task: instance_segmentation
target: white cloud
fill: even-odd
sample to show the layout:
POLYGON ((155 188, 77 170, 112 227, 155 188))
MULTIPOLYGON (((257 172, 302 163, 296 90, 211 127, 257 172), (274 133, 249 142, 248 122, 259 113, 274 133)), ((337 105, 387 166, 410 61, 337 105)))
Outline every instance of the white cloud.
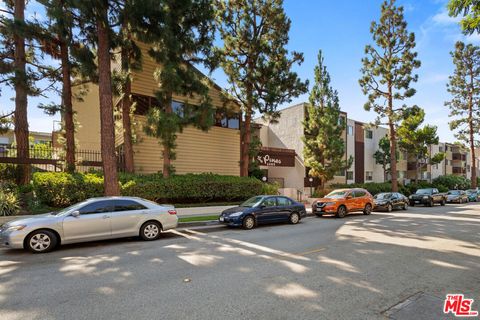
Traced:
POLYGON ((446 83, 448 80, 449 75, 448 74, 440 73, 430 73, 422 75, 422 76, 419 81, 419 84, 429 84, 446 83))
POLYGON ((432 17, 431 16, 431 21, 437 24, 442 25, 447 25, 458 24, 462 18, 458 17, 452 17, 450 16, 445 8, 443 8, 443 9, 432 17))

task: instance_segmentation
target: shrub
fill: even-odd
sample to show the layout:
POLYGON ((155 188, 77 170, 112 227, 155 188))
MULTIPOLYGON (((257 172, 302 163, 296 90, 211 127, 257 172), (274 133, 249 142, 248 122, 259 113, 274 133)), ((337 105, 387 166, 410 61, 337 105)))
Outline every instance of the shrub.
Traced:
POLYGON ((440 187, 446 191, 450 189, 455 189, 456 187, 459 189, 466 189, 470 188, 471 184, 471 181, 462 176, 450 175, 444 175, 446 176, 441 176, 436 178, 432 181, 433 185, 439 189, 440 191, 440 187))
POLYGON ((279 193, 278 189, 279 189, 280 186, 277 181, 273 183, 265 183, 262 185, 262 189, 261 194, 266 195, 278 195, 279 193))
POLYGON ((44 204, 55 207, 64 207, 89 198, 103 195, 103 177, 99 177, 98 175, 89 173, 85 174, 77 173, 74 174, 53 172, 38 172, 33 174, 33 189, 37 198, 44 204))
MULTIPOLYGON (((121 194, 127 196, 136 196, 157 202, 186 203, 221 202, 241 201, 255 195, 261 194, 265 185, 256 178, 217 175, 213 174, 198 174, 176 175, 169 178, 164 178, 158 174, 146 175, 120 174, 121 194)), ((34 173, 33 178, 33 188, 36 195, 41 202, 47 205, 55 207, 64 207, 89 198, 103 195, 103 177, 100 172, 83 174, 79 173, 72 174, 64 173, 34 173)), ((270 191, 274 191, 273 187, 269 187, 270 191)))
POLYGON ((13 215, 17 213, 20 208, 19 201, 16 192, 6 188, 0 188, 0 216, 4 216, 13 215))
POLYGON ((122 185, 122 195, 136 196, 158 202, 187 203, 217 202, 228 201, 241 201, 258 194, 262 193, 263 183, 257 179, 247 177, 225 176, 210 174, 188 174, 184 175, 176 175, 166 179, 158 175, 146 176, 141 177, 135 180, 131 180, 122 185))
POLYGON ((313 195, 312 193, 312 198, 321 198, 325 196, 334 190, 335 189, 325 188, 323 189, 318 189, 314 190, 313 195))
POLYGON ((0 163, 0 181, 15 181, 18 173, 18 170, 17 165, 11 164, 0 163))

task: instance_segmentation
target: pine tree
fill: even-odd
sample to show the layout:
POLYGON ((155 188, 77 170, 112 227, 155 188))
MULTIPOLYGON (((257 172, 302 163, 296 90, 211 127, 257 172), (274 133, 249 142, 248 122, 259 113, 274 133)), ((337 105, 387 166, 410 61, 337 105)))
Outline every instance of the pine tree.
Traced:
POLYGON ((379 23, 373 21, 370 29, 375 45, 366 45, 365 50, 366 57, 362 59, 363 66, 361 70, 363 75, 359 82, 364 94, 368 96, 368 100, 364 107, 367 111, 373 109, 378 115, 376 122, 378 124, 382 123, 382 119, 386 119, 389 130, 391 148, 390 152, 391 164, 392 191, 398 191, 397 174, 397 160, 396 155, 397 143, 396 128, 406 107, 403 103, 399 106, 394 105, 394 101, 402 101, 414 95, 416 91, 410 87, 411 82, 417 82, 418 76, 412 74, 415 69, 420 67, 420 62, 417 58, 417 53, 413 51, 415 47, 415 33, 408 33, 407 26, 403 13, 403 7, 395 7, 395 0, 386 0, 381 7, 381 15, 379 23))
POLYGON ((303 123, 304 127, 304 136, 302 139, 304 143, 304 148, 303 153, 305 166, 310 168, 309 173, 310 176, 319 178, 320 182, 320 188, 323 188, 325 183, 333 178, 336 172, 348 169, 354 160, 351 156, 348 160, 344 160, 345 152, 345 144, 341 134, 345 128, 346 124, 340 116, 340 109, 338 95, 337 91, 332 88, 330 84, 330 76, 324 63, 324 59, 320 50, 318 57, 318 65, 314 68, 315 80, 314 85, 310 93, 309 104, 306 108, 306 118, 303 123))
POLYGON ((303 54, 293 51, 291 58, 286 48, 289 38, 288 34, 291 22, 284 12, 282 0, 217 0, 217 24, 223 43, 223 47, 219 49, 221 64, 231 86, 230 93, 240 103, 244 117, 242 130, 241 161, 241 168, 240 172, 243 177, 248 175, 249 164, 251 160, 249 154, 251 138, 251 127, 252 115, 257 111, 267 117, 273 118, 278 117, 277 107, 282 104, 291 102, 291 99, 307 91, 307 83, 300 80, 295 72, 291 70, 294 65, 303 63, 303 54))
POLYGON ((25 18, 25 0, 10 0, 5 2, 5 8, 0 16, 0 84, 13 88, 15 92, 15 109, 13 117, 13 121, 16 145, 17 150, 16 154, 20 163, 16 181, 21 185, 28 184, 30 180, 29 147, 29 135, 27 111, 28 107, 28 96, 38 96, 43 94, 50 86, 45 89, 41 89, 36 86, 37 82, 44 79, 55 81, 55 73, 52 67, 45 62, 37 49, 40 45, 36 40, 42 29, 35 20, 25 18))
POLYGON ((437 164, 444 160, 445 154, 441 152, 433 155, 430 150, 430 145, 438 144, 439 140, 436 126, 426 125, 422 126, 425 116, 424 110, 417 106, 413 106, 405 111, 403 120, 398 129, 399 146, 401 150, 406 151, 410 157, 415 157, 415 181, 418 182, 418 175, 425 166, 437 164))
POLYGON ((463 31, 467 34, 472 34, 475 32, 480 32, 480 7, 477 0, 450 0, 448 4, 449 15, 453 17, 464 16, 460 22, 463 31))
POLYGON ((451 53, 455 67, 453 75, 449 77, 449 82, 447 85, 447 91, 452 95, 452 99, 444 104, 449 107, 451 120, 449 124, 451 130, 458 130, 455 134, 456 138, 469 144, 471 159, 471 188, 477 188, 477 172, 475 148, 479 141, 475 137, 480 129, 480 47, 470 44, 466 45, 462 42, 457 42, 455 46, 455 51, 451 53))
MULTIPOLYGON (((119 189, 117 167, 117 159, 115 151, 115 132, 113 112, 113 100, 111 63, 112 57, 111 53, 112 49, 116 47, 118 39, 118 30, 114 29, 118 26, 119 18, 119 14, 122 9, 123 1, 111 2, 107 0, 69 0, 70 7, 75 12, 76 22, 79 26, 79 35, 85 44, 89 46, 91 50, 96 52, 97 70, 95 77, 98 77, 100 111, 101 137, 101 150, 104 178, 104 192, 106 196, 119 195, 120 191, 119 189)), ((90 67, 91 63, 90 59, 86 59, 85 66, 90 67)))
POLYGON ((193 65, 200 64, 207 68, 211 69, 214 61, 212 48, 214 36, 214 11, 211 0, 187 0, 183 1, 171 0, 166 0, 159 2, 154 0, 150 9, 150 24, 147 35, 140 39, 152 44, 149 53, 160 66, 154 73, 160 87, 156 94, 159 105, 149 110, 146 123, 144 129, 147 134, 161 139, 163 147, 163 176, 168 177, 174 170, 170 160, 175 159, 175 151, 177 134, 182 131, 185 126, 192 125, 203 130, 208 130, 213 124, 214 112, 208 92, 210 85, 207 80, 193 65), (180 110, 173 110, 173 94, 199 99, 199 104, 185 103, 180 110))
POLYGON ((125 163, 125 171, 130 173, 134 172, 134 161, 133 140, 132 125, 131 118, 134 106, 131 95, 132 71, 141 71, 143 61, 142 52, 135 42, 135 38, 145 30, 142 26, 141 20, 152 13, 148 12, 149 6, 145 1, 139 0, 125 0, 125 3, 120 14, 120 18, 121 28, 119 36, 119 41, 121 61, 120 90, 121 99, 120 104, 123 134, 123 148, 125 163))
POLYGON ((49 21, 45 27, 44 44, 43 50, 52 57, 60 60, 60 76, 62 84, 61 95, 61 105, 52 104, 41 106, 47 113, 51 115, 60 112, 62 116, 62 124, 64 132, 65 144, 65 156, 66 168, 69 173, 75 171, 75 128, 74 119, 72 85, 72 72, 73 62, 71 48, 74 46, 79 47, 78 43, 74 43, 73 36, 74 21, 65 0, 41 0, 40 2, 44 5, 49 21))

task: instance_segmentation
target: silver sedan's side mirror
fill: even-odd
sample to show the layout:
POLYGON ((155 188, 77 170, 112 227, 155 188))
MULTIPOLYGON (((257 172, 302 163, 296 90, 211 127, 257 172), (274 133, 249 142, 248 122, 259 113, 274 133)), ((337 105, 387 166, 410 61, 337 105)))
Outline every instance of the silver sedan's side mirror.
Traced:
POLYGON ((75 212, 74 210, 71 214, 72 217, 77 217, 81 214, 80 213, 77 209, 75 212))

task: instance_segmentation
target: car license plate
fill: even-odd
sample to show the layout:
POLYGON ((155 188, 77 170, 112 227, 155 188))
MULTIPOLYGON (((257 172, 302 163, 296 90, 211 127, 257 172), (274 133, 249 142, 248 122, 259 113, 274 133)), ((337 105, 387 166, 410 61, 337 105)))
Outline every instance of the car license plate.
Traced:
POLYGON ((219 221, 223 222, 224 221, 224 217, 223 216, 219 218, 219 221))
POLYGON ((420 201, 418 200, 416 200, 415 203, 420 203, 420 201))

